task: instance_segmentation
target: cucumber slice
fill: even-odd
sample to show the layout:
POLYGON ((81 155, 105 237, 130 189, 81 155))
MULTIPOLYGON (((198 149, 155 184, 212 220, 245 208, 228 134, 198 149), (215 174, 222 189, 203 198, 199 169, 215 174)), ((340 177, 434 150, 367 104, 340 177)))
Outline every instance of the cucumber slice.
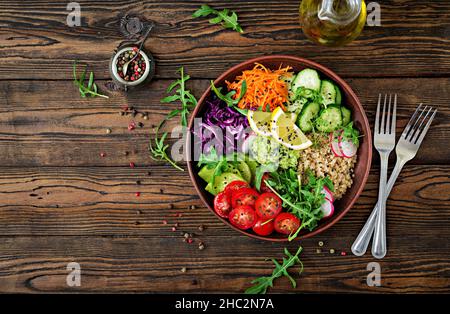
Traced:
POLYGON ((350 109, 347 108, 343 106, 341 107, 342 119, 342 124, 343 126, 347 126, 351 121, 351 113, 350 109))
POLYGON ((245 161, 242 161, 237 164, 237 168, 239 171, 241 175, 246 182, 250 183, 252 178, 252 174, 250 169, 248 165, 245 161))
POLYGON ((342 114, 340 108, 337 106, 332 105, 323 110, 322 111, 319 116, 316 120, 315 123, 317 130, 321 131, 322 132, 331 132, 337 129, 342 126, 342 114))
POLYGON ((300 72, 299 72, 292 83, 294 93, 298 88, 302 87, 313 90, 318 91, 320 90, 321 82, 319 75, 317 71, 312 69, 305 69, 300 72))
POLYGON ((307 104, 303 109, 297 121, 297 124, 303 132, 308 132, 312 130, 313 129, 313 125, 312 120, 314 120, 317 116, 320 110, 320 105, 316 103, 312 102, 312 103, 307 104))
POLYGON ((335 103, 336 93, 335 85, 329 81, 325 80, 323 80, 321 85, 321 89, 320 93, 322 97, 323 101, 322 102, 325 107, 327 107, 327 106, 335 103))
POLYGON ((241 175, 237 175, 233 173, 227 172, 225 172, 215 178, 214 183, 215 184, 208 183, 208 184, 205 189, 207 191, 214 195, 216 195, 220 192, 224 190, 224 189, 230 182, 238 180, 240 181, 244 181, 244 180, 241 175))
POLYGON ((342 95, 340 89, 336 84, 335 86, 335 93, 336 91, 335 104, 337 105, 341 105, 342 101, 342 95))

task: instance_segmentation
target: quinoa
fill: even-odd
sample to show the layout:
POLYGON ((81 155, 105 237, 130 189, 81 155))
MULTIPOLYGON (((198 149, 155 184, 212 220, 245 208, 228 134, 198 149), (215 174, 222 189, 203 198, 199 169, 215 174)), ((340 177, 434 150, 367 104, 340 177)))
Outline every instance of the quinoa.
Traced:
POLYGON ((321 134, 313 134, 312 139, 314 145, 302 151, 299 160, 298 170, 301 175, 307 170, 310 169, 316 177, 323 177, 328 176, 334 184, 334 190, 333 194, 336 199, 341 199, 347 190, 353 184, 354 168, 356 162, 357 156, 350 158, 337 157, 333 153, 329 144, 329 140, 328 136, 321 134))

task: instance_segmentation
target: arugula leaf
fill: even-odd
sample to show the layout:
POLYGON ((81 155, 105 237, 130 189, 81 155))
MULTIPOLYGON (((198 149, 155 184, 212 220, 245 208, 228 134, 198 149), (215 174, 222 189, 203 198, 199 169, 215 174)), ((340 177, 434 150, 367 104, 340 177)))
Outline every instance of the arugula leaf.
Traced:
POLYGON ((157 130, 154 141, 155 147, 153 147, 151 139, 150 142, 149 149, 151 153, 151 158, 154 160, 164 160, 168 162, 175 168, 181 171, 185 170, 179 166, 167 155, 166 150, 170 146, 164 143, 168 133, 166 132, 160 137, 162 138, 158 138, 158 132, 157 130))
POLYGON ((282 276, 287 277, 290 281, 293 288, 296 288, 297 284, 295 279, 287 272, 289 268, 296 265, 300 265, 300 269, 298 274, 301 274, 303 270, 303 264, 298 256, 302 250, 300 246, 294 256, 285 248, 283 253, 287 256, 282 258, 282 265, 275 259, 271 259, 275 266, 274 270, 270 276, 266 276, 260 277, 252 281, 253 286, 249 288, 244 292, 247 294, 265 294, 268 288, 273 286, 273 281, 278 278, 282 276))
POLYGON ((257 168, 255 174, 255 188, 259 191, 260 191, 262 180, 263 175, 267 172, 271 173, 272 172, 276 171, 278 167, 276 164, 265 164, 267 165, 262 165, 257 168))
POLYGON ((176 101, 181 101, 182 109, 172 111, 166 119, 167 120, 172 118, 178 114, 180 114, 181 118, 181 125, 187 128, 187 118, 189 114, 191 109, 197 105, 197 101, 190 91, 186 89, 185 84, 191 77, 188 75, 184 75, 184 68, 180 67, 177 72, 181 74, 181 78, 171 83, 167 89, 167 93, 172 92, 177 86, 179 87, 175 90, 175 94, 167 96, 159 101, 162 103, 168 103, 176 101))
POLYGON ((76 71, 76 67, 77 61, 73 61, 73 76, 74 84, 78 87, 80 94, 80 96, 84 98, 88 96, 96 97, 95 96, 106 98, 110 98, 108 96, 104 95, 98 93, 98 89, 96 84, 94 82, 94 75, 92 71, 90 73, 88 84, 89 85, 85 86, 86 71, 86 67, 84 70, 79 79, 78 79, 76 71))
POLYGON ((230 9, 224 9, 221 11, 214 9, 207 5, 202 5, 198 10, 193 13, 193 17, 196 18, 201 17, 205 17, 211 15, 215 15, 217 16, 209 20, 209 23, 214 24, 222 23, 223 28, 232 29, 240 33, 243 33, 243 29, 238 22, 238 18, 237 14, 232 10, 230 15, 230 9))
POLYGON ((356 147, 359 147, 359 138, 364 136, 362 134, 361 136, 359 130, 354 127, 353 125, 353 121, 352 121, 341 130, 343 130, 342 135, 343 139, 353 142, 356 147))
POLYGON ((222 88, 221 87, 217 88, 214 84, 214 81, 211 80, 211 88, 214 92, 218 98, 226 103, 228 107, 231 107, 240 113, 244 115, 247 115, 248 110, 239 108, 237 105, 245 94, 247 90, 247 85, 245 79, 242 83, 240 95, 236 99, 232 96, 235 96, 236 92, 237 91, 233 90, 224 95, 221 92, 222 88))
POLYGON ((306 227, 310 230, 314 229, 323 216, 321 209, 322 204, 325 202, 325 196, 322 192, 323 187, 327 186, 330 190, 334 190, 332 182, 328 177, 322 178, 316 178, 311 171, 306 171, 307 179, 307 183, 302 185, 300 178, 294 170, 288 168, 288 170, 273 172, 270 175, 270 179, 266 181, 267 186, 283 201, 283 205, 289 207, 288 211, 297 216, 302 221, 302 225, 294 233, 289 236, 289 241, 295 239, 300 231, 306 227))

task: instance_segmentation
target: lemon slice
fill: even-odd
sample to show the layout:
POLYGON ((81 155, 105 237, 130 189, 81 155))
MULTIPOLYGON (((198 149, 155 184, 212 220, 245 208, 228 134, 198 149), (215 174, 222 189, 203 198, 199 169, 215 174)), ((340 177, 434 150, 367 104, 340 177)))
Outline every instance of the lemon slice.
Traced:
POLYGON ((271 136, 271 121, 272 113, 270 112, 257 111, 249 110, 247 116, 249 123, 250 126, 253 131, 259 135, 266 136, 271 136))
POLYGON ((278 107, 273 111, 271 119, 271 132, 274 139, 279 143, 291 149, 295 150, 299 150, 306 149, 313 144, 295 124, 292 120, 290 115, 285 114, 283 110, 278 107))

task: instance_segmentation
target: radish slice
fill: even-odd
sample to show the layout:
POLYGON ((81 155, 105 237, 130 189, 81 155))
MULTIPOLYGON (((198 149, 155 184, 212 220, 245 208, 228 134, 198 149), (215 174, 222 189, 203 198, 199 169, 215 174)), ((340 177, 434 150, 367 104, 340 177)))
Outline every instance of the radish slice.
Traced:
POLYGON ((334 198, 332 193, 328 187, 324 186, 322 190, 322 194, 324 194, 326 199, 331 200, 329 201, 334 202, 334 198))
POLYGON ((340 133, 333 132, 331 133, 330 134, 330 143, 331 149, 333 153, 336 157, 344 157, 344 156, 339 145, 338 139, 340 138, 340 133))
POLYGON ((357 149, 356 144, 355 146, 353 142, 346 140, 342 140, 342 136, 339 136, 338 145, 342 153, 343 157, 350 158, 356 155, 357 149))
POLYGON ((325 203, 322 204, 321 209, 323 213, 323 219, 326 219, 332 216, 334 212, 334 206, 331 200, 327 199, 325 199, 325 203))

